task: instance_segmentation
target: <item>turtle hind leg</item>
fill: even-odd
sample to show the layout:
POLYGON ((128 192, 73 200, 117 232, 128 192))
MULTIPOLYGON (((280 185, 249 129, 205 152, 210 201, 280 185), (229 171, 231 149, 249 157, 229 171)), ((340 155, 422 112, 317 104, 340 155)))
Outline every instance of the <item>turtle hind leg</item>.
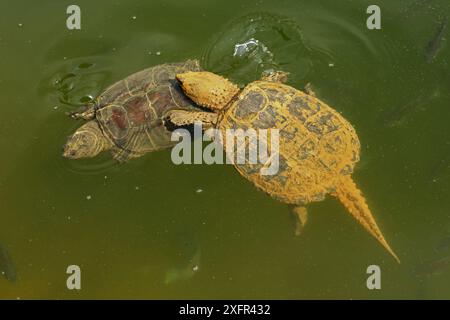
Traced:
POLYGON ((341 178, 341 183, 337 186, 336 190, 332 195, 338 198, 342 204, 346 207, 348 211, 371 235, 376 238, 379 242, 395 259, 399 264, 400 261, 385 239, 374 218, 362 194, 350 176, 345 176, 341 178))
POLYGON ((295 223, 295 234, 296 236, 300 236, 303 232, 308 220, 308 214, 306 208, 303 206, 297 206, 293 208, 292 213, 295 223))
POLYGON ((78 111, 70 113, 69 112, 69 116, 73 119, 79 119, 90 120, 94 119, 95 115, 95 106, 93 105, 92 105, 85 107, 82 111, 78 111))

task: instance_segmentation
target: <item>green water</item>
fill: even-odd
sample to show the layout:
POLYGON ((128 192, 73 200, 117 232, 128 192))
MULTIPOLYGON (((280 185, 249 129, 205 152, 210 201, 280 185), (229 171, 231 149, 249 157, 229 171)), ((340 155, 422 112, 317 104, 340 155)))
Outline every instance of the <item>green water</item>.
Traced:
POLYGON ((382 30, 366 29, 366 9, 372 1, 298 0, 272 1, 76 1, 81 8, 81 30, 68 31, 65 25, 68 1, 5 1, 0 2, 0 102, 2 113, 0 120, 0 241, 10 255, 18 277, 14 283, 0 276, 0 298, 285 298, 289 299, 320 298, 450 298, 449 246, 442 245, 450 235, 450 64, 449 40, 442 40, 433 60, 427 63, 427 47, 436 35, 441 18, 450 14, 447 0, 376 1, 382 10, 382 30), (289 84, 300 88, 310 81, 318 96, 343 114, 355 126, 362 144, 362 159, 354 175, 387 239, 403 261, 399 266, 346 212, 334 198, 309 205, 309 223, 300 238, 295 236, 289 207, 259 192, 229 165, 173 165, 169 150, 154 153, 118 166, 107 153, 91 160, 66 160, 60 155, 67 136, 82 124, 65 116, 89 97, 95 97, 108 85, 136 71, 161 63, 198 58, 205 68, 225 74, 241 84, 256 78, 265 67, 279 67, 291 73, 289 84), (66 268, 74 263, 82 269, 82 290, 69 291, 66 287, 66 268), (368 290, 366 268, 372 264, 381 266, 382 290, 368 290), (253 55, 233 57, 235 45, 254 38, 262 44, 253 55))

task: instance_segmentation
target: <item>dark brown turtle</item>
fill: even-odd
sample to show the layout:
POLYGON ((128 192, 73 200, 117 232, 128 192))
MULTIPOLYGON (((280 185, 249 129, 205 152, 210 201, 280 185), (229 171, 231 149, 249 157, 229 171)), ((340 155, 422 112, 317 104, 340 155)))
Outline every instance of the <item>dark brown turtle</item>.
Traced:
POLYGON ((167 112, 173 110, 199 110, 193 102, 188 98, 184 94, 175 78, 175 74, 191 71, 200 71, 199 61, 195 60, 189 60, 182 63, 165 64, 152 67, 133 74, 109 87, 96 99, 87 108, 84 112, 72 114, 75 119, 81 118, 89 121, 78 129, 68 140, 64 148, 63 157, 74 159, 93 157, 106 150, 111 150, 113 157, 119 161, 123 161, 140 156, 149 152, 169 147, 175 144, 171 139, 171 132, 164 122, 167 112))

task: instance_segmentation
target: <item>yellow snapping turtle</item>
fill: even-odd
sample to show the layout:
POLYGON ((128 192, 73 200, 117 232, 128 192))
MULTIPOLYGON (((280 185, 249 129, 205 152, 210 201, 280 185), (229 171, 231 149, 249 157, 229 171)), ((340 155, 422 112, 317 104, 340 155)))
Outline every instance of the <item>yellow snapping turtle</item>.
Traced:
MULTIPOLYGON (((295 205, 294 211, 303 223, 307 221, 305 205, 313 201, 322 201, 327 194, 337 197, 355 219, 371 234, 400 262, 382 234, 362 194, 358 189, 351 177, 355 163, 359 161, 360 145, 358 137, 352 125, 336 111, 320 100, 310 91, 303 92, 282 83, 286 80, 287 74, 283 72, 274 72, 265 76, 261 80, 250 83, 242 90, 225 78, 210 72, 188 72, 177 75, 185 94, 198 104, 215 112, 205 112, 176 110, 169 113, 170 120, 178 126, 199 121, 212 125, 221 130, 222 136, 226 136, 225 129, 266 129, 275 128, 279 130, 279 171, 274 175, 261 175, 260 170, 265 164, 234 163, 237 170, 260 189, 283 202, 295 205)), ((246 146, 252 148, 247 140, 246 146)))

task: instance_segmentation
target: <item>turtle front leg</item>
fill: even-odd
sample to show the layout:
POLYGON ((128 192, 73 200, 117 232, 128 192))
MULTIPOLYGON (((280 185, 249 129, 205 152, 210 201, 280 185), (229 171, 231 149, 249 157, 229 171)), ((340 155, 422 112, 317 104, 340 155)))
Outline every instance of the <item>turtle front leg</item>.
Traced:
POLYGON ((306 208, 302 206, 297 206, 293 209, 292 213, 294 217, 295 223, 295 234, 296 236, 300 236, 303 231, 308 220, 308 214, 306 208))
POLYGON ((281 71, 277 71, 271 70, 269 71, 264 71, 262 74, 261 79, 262 81, 266 81, 280 83, 286 83, 288 79, 289 73, 287 72, 281 71))
POLYGON ((93 105, 89 105, 87 108, 80 112, 73 112, 68 115, 73 119, 79 119, 90 120, 94 119, 95 115, 95 106, 93 105))
POLYGON ((218 116, 216 113, 206 112, 189 111, 181 110, 171 110, 167 114, 168 119, 174 124, 178 126, 188 125, 193 124, 198 121, 201 122, 204 127, 211 127, 217 125, 218 116))

